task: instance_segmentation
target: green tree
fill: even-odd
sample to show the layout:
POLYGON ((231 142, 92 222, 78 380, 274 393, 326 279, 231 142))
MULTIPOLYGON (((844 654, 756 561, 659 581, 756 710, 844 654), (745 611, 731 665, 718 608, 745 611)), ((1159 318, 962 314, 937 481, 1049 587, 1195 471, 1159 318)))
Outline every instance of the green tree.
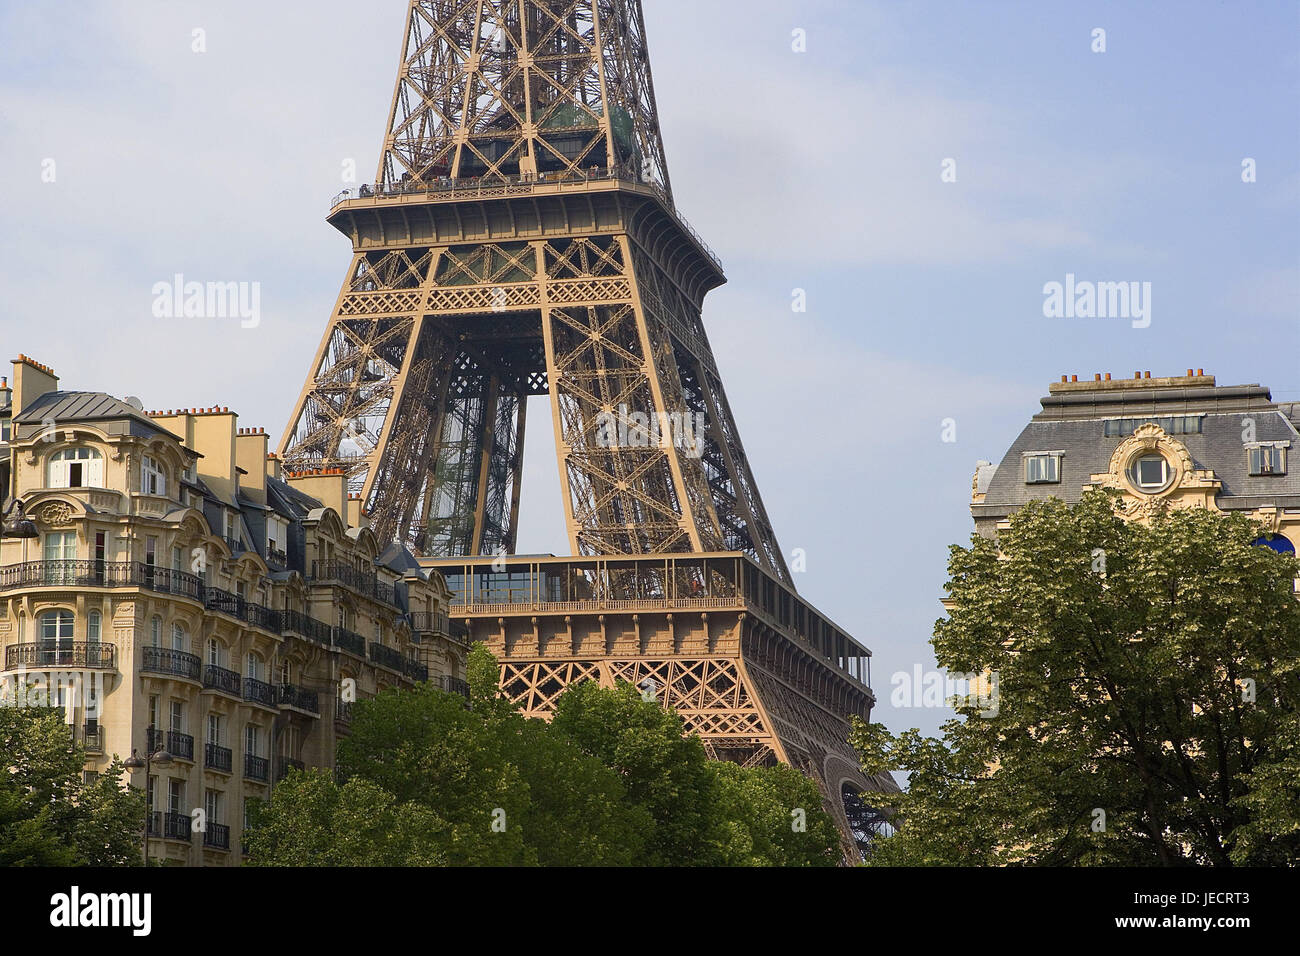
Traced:
POLYGON ((717 762, 709 765, 717 779, 716 814, 721 822, 721 863, 730 866, 836 866, 842 859, 839 834, 834 823, 824 810, 817 784, 788 765, 745 769, 734 763, 717 762))
POLYGON ((394 797, 369 781, 355 777, 339 787, 330 771, 315 769, 303 772, 294 771, 274 788, 270 801, 255 813, 252 828, 247 837, 250 866, 429 866, 446 863, 439 850, 445 823, 426 807, 412 803, 400 804, 394 797))
POLYGON ((0 708, 0 749, 9 771, 0 776, 0 865, 140 865, 145 809, 144 793, 128 788, 121 760, 114 759, 107 771, 91 784, 84 781, 85 748, 75 743, 60 708, 0 708))
POLYGON ((949 567, 950 617, 937 623, 933 642, 938 662, 952 673, 988 673, 995 699, 959 703, 960 719, 945 723, 942 741, 858 724, 853 737, 867 772, 906 768, 910 787, 897 800, 902 825, 895 836, 878 841, 871 862, 885 864, 1051 864, 1150 865, 1300 863, 1300 731, 1300 607, 1293 590, 1300 562, 1253 545, 1261 528, 1245 517, 1194 509, 1157 513, 1148 526, 1125 519, 1118 495, 1096 491, 1072 507, 1054 499, 1022 507, 995 542, 974 535, 970 548, 953 547, 949 567))
POLYGON ((644 865, 720 865, 723 861, 721 846, 724 839, 718 815, 718 784, 698 736, 685 737, 682 718, 654 701, 646 701, 631 684, 623 683, 612 689, 588 682, 569 687, 558 700, 552 727, 620 775, 630 802, 647 810, 655 825, 646 842, 644 865))

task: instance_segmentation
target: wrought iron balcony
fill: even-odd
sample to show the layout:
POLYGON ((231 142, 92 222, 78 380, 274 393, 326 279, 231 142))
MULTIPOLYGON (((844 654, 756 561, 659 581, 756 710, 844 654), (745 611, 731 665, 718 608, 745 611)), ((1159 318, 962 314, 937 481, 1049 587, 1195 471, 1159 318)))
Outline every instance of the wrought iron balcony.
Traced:
POLYGON ((86 722, 82 728, 82 740, 85 750, 90 753, 104 753, 104 727, 96 722, 86 722))
POLYGON ((336 699, 335 718, 338 721, 346 724, 351 722, 353 713, 353 702, 336 699))
POLYGON ((422 662, 409 658, 404 661, 404 671, 408 677, 415 681, 423 682, 428 680, 428 667, 422 662))
POLYGON ((256 781, 265 782, 269 779, 270 763, 269 759, 249 754, 245 754, 244 773, 245 778, 256 781))
POLYGON ((207 822, 203 834, 203 845, 207 848, 230 850, 230 826, 207 822))
POLYGON ((370 642, 369 647, 370 661, 400 672, 405 672, 406 658, 400 651, 385 646, 376 642, 370 642))
POLYGON ((328 560, 313 562, 311 578, 317 582, 337 582, 358 593, 390 606, 397 606, 395 590, 393 586, 380 580, 376 574, 360 570, 341 561, 328 560))
POLYGON ((470 696, 470 688, 468 682, 462 679, 448 676, 444 676, 440 678, 440 687, 445 692, 454 694, 458 694, 468 700, 470 696))
POLYGON ((113 669, 115 665, 116 649, 115 644, 104 642, 77 642, 59 639, 13 645, 5 649, 5 670, 23 668, 62 668, 113 669))
POLYGON ((291 707, 314 714, 319 716, 319 696, 317 692, 291 684, 279 684, 278 689, 278 701, 281 706, 291 707))
POLYGON ((143 653, 142 672, 157 673, 180 677, 196 681, 201 678, 202 664, 200 657, 187 652, 156 646, 144 646, 143 653))
POLYGON ((237 697, 241 695, 240 686, 241 677, 237 672, 215 665, 210 664, 204 667, 202 682, 204 689, 217 690, 237 697))
POLYGON ((446 613, 413 612, 407 615, 414 633, 418 635, 429 635, 453 641, 463 645, 468 645, 468 629, 463 622, 452 621, 446 613))
POLYGON ((227 773, 231 773, 233 762, 233 754, 231 749, 211 743, 206 743, 204 750, 205 755, 204 764, 205 768, 227 773))
POLYGON ((365 657, 366 645, 365 639, 360 635, 342 628, 332 628, 331 633, 331 641, 334 646, 347 651, 359 657, 365 657))
POLYGON ((191 735, 176 731, 165 731, 155 730, 147 731, 147 746, 151 753, 164 748, 175 758, 193 762, 194 756, 194 740, 191 735))
POLYGON ((293 610, 286 610, 281 612, 282 631, 290 633, 295 633, 327 647, 331 646, 331 633, 333 629, 328 625, 299 611, 293 610))
POLYGON ((269 683, 253 678, 245 678, 243 684, 243 699, 272 708, 276 706, 276 697, 275 688, 269 683))
POLYGON ((27 562, 0 568, 0 591, 18 588, 49 586, 118 588, 123 587, 141 587, 161 593, 175 594, 201 600, 204 587, 202 579, 190 573, 160 567, 140 562, 114 562, 94 560, 56 560, 27 562))
POLYGON ((277 782, 281 781, 293 770, 304 771, 306 766, 303 761, 292 758, 281 757, 279 761, 279 766, 276 777, 277 782))
POLYGON ((191 838, 191 819, 188 815, 174 811, 154 811, 149 814, 148 827, 150 836, 189 842, 191 838))
POLYGON ((219 588, 210 587, 205 590, 204 604, 207 608, 229 615, 254 626, 277 633, 281 630, 282 621, 279 613, 262 605, 250 602, 236 594, 219 588))

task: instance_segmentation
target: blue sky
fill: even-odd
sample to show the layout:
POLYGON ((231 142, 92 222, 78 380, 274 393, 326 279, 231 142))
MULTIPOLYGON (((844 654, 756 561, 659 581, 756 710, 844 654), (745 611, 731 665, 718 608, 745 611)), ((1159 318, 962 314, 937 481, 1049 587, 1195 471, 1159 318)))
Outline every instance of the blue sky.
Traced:
MULTIPOLYGON (((890 674, 934 665, 928 642, 942 594, 948 546, 970 537, 969 488, 976 459, 999 459, 1060 373, 1175 374, 1199 366, 1226 383, 1267 383, 1277 398, 1300 399, 1300 2, 992 3, 729 0, 646 0, 647 26, 670 171, 679 207, 725 262, 730 282, 706 300, 705 319, 747 450, 783 548, 808 552, 801 591, 874 650, 879 720, 934 731, 946 713, 890 707, 890 674), (1082 279, 1152 283, 1152 325, 1139 330, 1123 319, 1044 319, 1042 286, 1070 273, 1082 279), (806 290, 808 312, 791 311, 793 289, 806 290), (956 160, 957 182, 940 181, 941 162, 956 160), (956 442, 941 442, 942 419, 956 420, 956 442), (1255 160, 1257 182, 1241 182, 1242 159, 1255 160), (1106 52, 1092 53, 1094 28, 1106 30, 1106 52), (793 30, 806 30, 807 52, 791 50, 793 30)), ((279 436, 348 265, 348 244, 323 221, 346 159, 373 178, 406 15, 403 1, 0 2, 0 168, 5 173, 0 240, 0 342, 56 367, 66 386, 141 396, 148 408, 224 404, 279 436), (261 282, 262 323, 153 318, 151 286, 179 272, 193 279, 261 282), (193 29, 206 30, 207 53, 191 52, 193 29), (41 181, 45 159, 55 160, 55 182, 41 181)), ((530 430, 520 551, 564 551, 558 484, 547 429, 530 430)))

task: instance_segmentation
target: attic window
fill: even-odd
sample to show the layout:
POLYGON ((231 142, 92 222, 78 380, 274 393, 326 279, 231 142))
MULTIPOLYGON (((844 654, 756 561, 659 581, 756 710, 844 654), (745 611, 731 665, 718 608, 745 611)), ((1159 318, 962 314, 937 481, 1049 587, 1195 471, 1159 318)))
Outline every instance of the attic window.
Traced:
POLYGON ((103 487, 103 458, 95 449, 83 448, 68 448, 51 455, 48 466, 48 488, 62 488, 103 487))
POLYGON ((156 460, 145 455, 142 460, 141 467, 141 493, 155 495, 166 495, 166 475, 156 460))
POLYGON ((1254 476, 1273 476, 1286 474, 1286 444, 1280 444, 1272 445, 1263 444, 1247 448, 1249 467, 1249 475, 1254 476))
POLYGON ((1060 460, 1063 452, 1030 452, 1023 455, 1026 484, 1053 483, 1060 483, 1060 460))
POLYGON ((1138 427, 1144 424, 1157 424, 1169 435, 1186 434, 1199 434, 1203 432, 1203 415, 1192 415, 1152 418, 1137 418, 1111 419, 1104 422, 1104 437, 1127 437, 1133 435, 1138 427))

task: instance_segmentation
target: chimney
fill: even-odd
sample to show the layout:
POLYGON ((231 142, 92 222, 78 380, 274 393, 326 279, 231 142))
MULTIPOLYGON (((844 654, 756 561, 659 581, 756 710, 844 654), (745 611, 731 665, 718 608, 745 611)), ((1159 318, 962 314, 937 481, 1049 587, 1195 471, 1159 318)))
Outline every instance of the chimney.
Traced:
POLYGON ((323 506, 333 509, 345 523, 348 519, 348 493, 346 472, 339 468, 319 468, 300 472, 286 472, 286 479, 290 485, 300 492, 321 502, 323 506))
POLYGON ((262 428, 238 428, 236 435, 236 465, 246 473, 242 478, 241 487, 255 501, 264 504, 266 500, 267 455, 269 439, 268 434, 262 428))
POLYGON ((347 504, 347 511, 346 522, 349 527, 366 528, 370 527, 369 519, 363 508, 362 498, 360 494, 349 494, 347 504))
POLYGON ((12 406, 11 415, 15 417, 42 395, 58 390, 58 378, 52 369, 21 353, 12 363, 13 367, 11 397, 12 406))
POLYGON ((149 416, 162 427, 180 436, 187 447, 201 455, 195 466, 198 474, 217 496, 232 502, 239 488, 239 477, 236 470, 239 466, 236 450, 237 415, 224 407, 213 406, 205 408, 194 408, 152 412, 149 416))
POLYGON ((282 462, 275 453, 268 453, 266 457, 266 474, 275 480, 284 481, 282 462))

